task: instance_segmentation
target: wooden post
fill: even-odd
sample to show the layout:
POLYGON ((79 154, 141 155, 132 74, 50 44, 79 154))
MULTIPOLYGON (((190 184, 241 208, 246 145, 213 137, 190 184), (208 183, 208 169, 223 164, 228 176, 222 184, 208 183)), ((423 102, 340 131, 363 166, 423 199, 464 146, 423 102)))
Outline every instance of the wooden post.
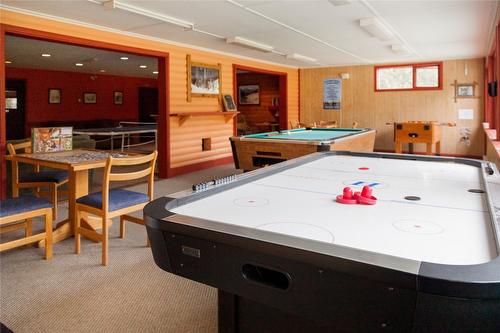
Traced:
POLYGON ((5 106, 6 108, 5 99, 5 82, 6 78, 5 71, 5 31, 4 27, 0 23, 0 199, 5 199, 7 191, 6 192, 7 181, 6 162, 5 158, 6 152, 6 119, 5 106))

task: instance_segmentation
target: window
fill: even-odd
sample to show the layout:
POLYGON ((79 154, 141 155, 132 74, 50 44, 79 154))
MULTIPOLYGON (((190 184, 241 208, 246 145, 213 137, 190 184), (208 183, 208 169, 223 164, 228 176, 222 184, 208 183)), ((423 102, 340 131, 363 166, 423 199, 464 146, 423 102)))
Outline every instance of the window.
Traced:
POLYGON ((375 66, 375 91, 413 90, 433 90, 442 89, 442 63, 431 63, 429 64, 411 64, 387 66, 375 66))

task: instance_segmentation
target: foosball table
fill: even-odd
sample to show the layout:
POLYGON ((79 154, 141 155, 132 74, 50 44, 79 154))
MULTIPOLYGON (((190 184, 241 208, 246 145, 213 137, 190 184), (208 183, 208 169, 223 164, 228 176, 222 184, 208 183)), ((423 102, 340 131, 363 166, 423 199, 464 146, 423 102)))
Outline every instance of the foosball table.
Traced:
POLYGON ((403 143, 408 143, 410 147, 410 153, 413 153, 413 143, 422 143, 426 144, 426 155, 433 155, 433 145, 435 145, 435 151, 436 155, 440 155, 441 151, 441 126, 457 126, 453 123, 441 123, 433 121, 408 121, 404 122, 400 122, 386 123, 394 126, 395 153, 402 153, 403 148, 403 143))

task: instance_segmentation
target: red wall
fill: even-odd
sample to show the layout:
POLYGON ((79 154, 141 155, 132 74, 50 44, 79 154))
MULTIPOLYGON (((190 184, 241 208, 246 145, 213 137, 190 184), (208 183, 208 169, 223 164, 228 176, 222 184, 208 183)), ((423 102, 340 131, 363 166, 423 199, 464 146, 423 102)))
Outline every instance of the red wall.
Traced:
POLYGON ((28 135, 32 125, 37 125, 44 122, 63 121, 72 121, 76 122, 101 119, 126 120, 138 120, 138 87, 157 87, 157 80, 153 79, 91 74, 84 74, 69 72, 14 68, 6 68, 6 79, 21 79, 25 81, 26 95, 26 130, 28 135), (49 88, 61 89, 61 104, 48 104, 48 92, 49 88), (97 96, 97 104, 83 104, 83 92, 95 92, 97 96), (123 105, 115 105, 113 99, 113 91, 123 91, 123 105), (93 81, 91 76, 96 77, 93 81))

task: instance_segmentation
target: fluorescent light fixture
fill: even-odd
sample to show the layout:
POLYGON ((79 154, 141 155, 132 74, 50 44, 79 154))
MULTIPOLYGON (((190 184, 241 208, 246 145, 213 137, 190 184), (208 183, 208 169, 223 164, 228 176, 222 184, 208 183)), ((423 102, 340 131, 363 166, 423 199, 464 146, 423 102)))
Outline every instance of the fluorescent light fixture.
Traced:
POLYGON ((80 67, 84 66, 83 65, 83 63, 75 63, 75 66, 80 67))
POLYGON ((317 59, 309 57, 295 53, 291 54, 287 54, 286 57, 288 59, 296 60, 308 63, 316 63, 317 61, 317 59))
POLYGON ((371 35, 382 41, 386 41, 390 40, 393 36, 393 32, 382 23, 378 18, 373 17, 371 18, 364 18, 359 21, 360 27, 367 31, 371 35))
POLYGON ((391 50, 395 53, 399 55, 409 55, 410 53, 410 52, 407 46, 403 44, 393 44, 395 45, 391 45, 391 50))
POLYGON ((51 54, 45 53, 41 54, 42 57, 51 57, 51 54))
POLYGON ((153 74, 158 74, 158 71, 153 71, 153 74))
POLYGON ((144 69, 148 67, 145 65, 140 65, 139 67, 144 69))
POLYGON ((235 37, 230 37, 226 39, 226 43, 231 44, 237 44, 251 48, 266 52, 270 52, 275 48, 272 46, 264 44, 244 38, 237 36, 233 36, 235 37))
MULTIPOLYGON (((188 30, 194 30, 194 24, 177 18, 165 15, 155 12, 144 9, 140 7, 134 6, 129 4, 114 0, 109 0, 107 1, 102 1, 99 3, 108 9, 119 9, 144 16, 162 21, 171 24, 181 27, 188 30)), ((88 0, 88 1, 96 3, 96 0, 88 0)))
POLYGON ((335 6, 340 6, 347 5, 351 3, 351 0, 328 0, 329 2, 335 6))
POLYGON ((9 60, 5 60, 5 64, 12 64, 12 61, 9 60))
POLYGON ((121 60, 128 60, 129 58, 125 56, 120 57, 121 60))

